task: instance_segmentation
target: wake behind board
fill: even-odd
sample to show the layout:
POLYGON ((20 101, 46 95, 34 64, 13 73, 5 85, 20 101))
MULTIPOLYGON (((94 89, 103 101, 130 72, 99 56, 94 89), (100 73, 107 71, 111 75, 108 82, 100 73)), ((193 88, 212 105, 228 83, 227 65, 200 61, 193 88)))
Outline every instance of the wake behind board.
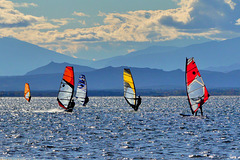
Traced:
POLYGON ((192 115, 188 115, 180 113, 181 116, 184 117, 191 117, 204 118, 209 118, 207 116, 203 116, 199 115, 196 116, 192 115))
POLYGON ((192 116, 192 115, 180 114, 182 117, 188 116, 192 116))

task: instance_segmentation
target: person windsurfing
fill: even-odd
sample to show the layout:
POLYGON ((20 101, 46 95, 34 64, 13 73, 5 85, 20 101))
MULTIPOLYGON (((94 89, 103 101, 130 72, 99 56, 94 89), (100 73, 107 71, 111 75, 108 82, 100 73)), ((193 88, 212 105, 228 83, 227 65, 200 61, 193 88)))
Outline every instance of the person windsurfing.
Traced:
POLYGON ((72 99, 68 106, 66 110, 68 112, 72 112, 75 105, 75 103, 73 99, 72 99))
POLYGON ((89 101, 89 100, 88 96, 86 96, 83 106, 87 106, 86 105, 89 101))
MULTIPOLYGON (((204 103, 203 98, 205 97, 201 98, 200 103, 199 101, 200 106, 199 107, 201 114, 202 117, 203 115, 202 106, 204 103)), ((194 116, 198 116, 197 115, 198 110, 194 113, 196 114, 193 113, 194 116)))
POLYGON ((137 100, 137 104, 135 105, 131 105, 134 110, 137 111, 139 106, 140 106, 141 102, 141 98, 140 95, 135 99, 137 100))

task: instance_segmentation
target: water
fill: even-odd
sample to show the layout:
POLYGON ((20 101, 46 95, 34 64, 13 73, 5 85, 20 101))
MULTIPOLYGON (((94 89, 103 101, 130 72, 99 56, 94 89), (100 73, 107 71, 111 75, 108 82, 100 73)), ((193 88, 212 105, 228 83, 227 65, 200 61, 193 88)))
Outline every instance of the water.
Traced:
POLYGON ((88 106, 84 107, 79 107, 77 102, 73 113, 66 113, 57 105, 56 98, 51 98, 47 97, 37 98, 33 97, 30 104, 23 97, 13 98, 1 98, 0 103, 0 158, 9 159, 75 159, 79 158, 86 159, 197 159, 240 159, 240 97, 222 97, 210 97, 209 101, 203 106, 204 113, 209 118, 191 117, 181 117, 179 113, 190 113, 186 97, 142 97, 142 104, 137 112, 133 111, 128 105, 122 97, 91 97, 88 106))

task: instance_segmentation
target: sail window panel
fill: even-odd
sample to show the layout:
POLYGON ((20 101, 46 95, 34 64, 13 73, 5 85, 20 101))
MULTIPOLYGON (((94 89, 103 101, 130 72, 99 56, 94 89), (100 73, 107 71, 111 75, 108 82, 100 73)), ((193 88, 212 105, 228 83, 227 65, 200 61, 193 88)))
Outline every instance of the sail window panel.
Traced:
POLYGON ((193 92, 189 93, 189 96, 190 100, 196 102, 194 103, 199 103, 202 98, 204 94, 204 92, 202 88, 197 90, 196 90, 193 92))
POLYGON ((189 98, 192 99, 199 99, 199 97, 201 98, 204 94, 204 87, 201 85, 196 81, 194 81, 188 88, 189 98))
POLYGON ((197 76, 196 81, 199 82, 203 87, 204 85, 204 83, 202 77, 197 76))
POLYGON ((62 81, 61 86, 61 90, 60 88, 61 92, 68 92, 72 93, 72 87, 69 85, 63 80, 62 81))
POLYGON ((129 102, 131 104, 135 105, 135 94, 133 90, 131 89, 133 88, 127 88, 125 94, 125 96, 129 102))
POLYGON ((66 107, 67 107, 70 99, 71 99, 72 93, 72 87, 67 84, 64 80, 62 80, 61 85, 60 91, 58 95, 58 97, 62 104, 66 107))
POLYGON ((192 82, 188 87, 188 91, 189 95, 190 93, 195 91, 199 89, 202 89, 202 91, 204 86, 196 80, 192 82))
POLYGON ((30 97, 30 92, 27 92, 25 97, 28 98, 30 97))
POLYGON ((193 104, 191 107, 193 111, 196 111, 198 108, 199 107, 198 104, 193 104))

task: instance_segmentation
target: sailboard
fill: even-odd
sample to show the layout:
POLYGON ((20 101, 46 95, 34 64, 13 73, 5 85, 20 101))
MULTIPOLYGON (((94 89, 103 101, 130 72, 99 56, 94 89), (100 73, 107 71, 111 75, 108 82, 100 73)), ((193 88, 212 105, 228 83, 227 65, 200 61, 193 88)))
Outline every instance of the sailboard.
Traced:
POLYGON ((63 76, 62 80, 61 81, 59 90, 58 94, 57 99, 59 106, 63 108, 67 111, 71 101, 72 101, 74 90, 74 74, 73 67, 71 66, 66 66, 63 76))
POLYGON ((141 104, 141 100, 140 95, 137 99, 136 95, 136 91, 135 86, 132 75, 130 69, 124 68, 123 74, 124 88, 124 97, 128 104, 136 111, 137 111, 140 104, 141 104))
POLYGON ((77 101, 80 101, 84 107, 87 103, 88 103, 89 99, 87 95, 87 83, 85 75, 82 74, 79 76, 77 89, 75 97, 77 97, 75 98, 79 100, 77 101))
POLYGON ((188 100, 192 114, 196 113, 201 106, 208 100, 209 96, 209 94, 201 76, 196 64, 193 57, 191 58, 186 58, 186 69, 185 73, 186 89, 188 100))
POLYGON ((24 97, 29 103, 31 99, 30 86, 29 88, 29 83, 25 83, 24 97))

